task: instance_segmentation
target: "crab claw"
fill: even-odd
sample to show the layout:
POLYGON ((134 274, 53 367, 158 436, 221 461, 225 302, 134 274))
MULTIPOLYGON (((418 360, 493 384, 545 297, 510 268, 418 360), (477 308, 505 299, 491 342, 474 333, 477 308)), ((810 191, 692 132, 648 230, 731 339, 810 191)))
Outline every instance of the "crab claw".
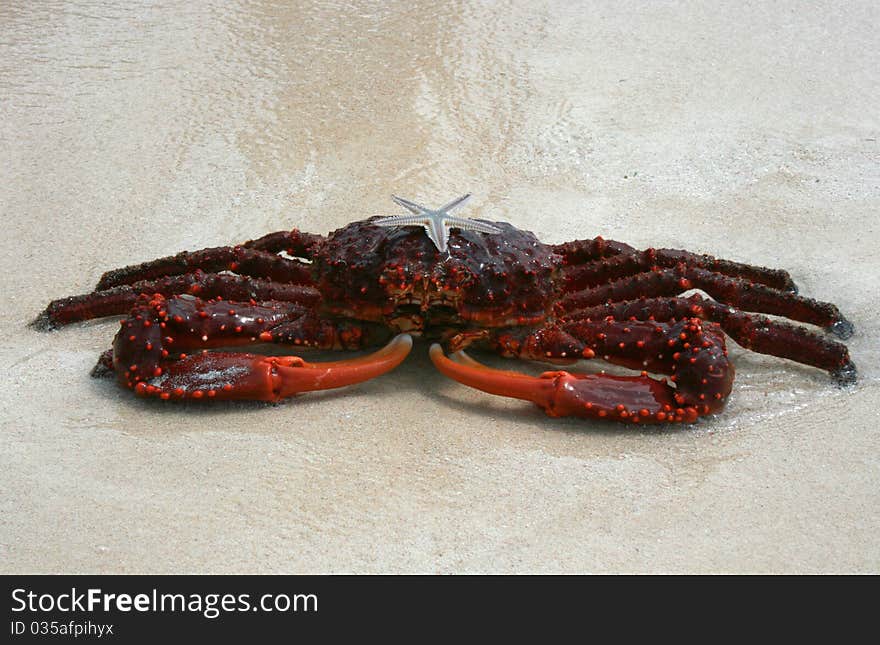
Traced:
POLYGON ((550 417, 575 416, 647 423, 679 421, 692 422, 701 414, 710 411, 707 405, 702 409, 677 403, 675 398, 676 390, 663 381, 646 376, 621 376, 601 374, 574 374, 564 371, 546 372, 537 377, 509 371, 492 369, 474 360, 461 351, 446 357, 439 344, 433 344, 429 351, 432 362, 441 373, 463 384, 492 394, 531 401, 541 407, 550 417))
POLYGON ((310 363, 297 356, 266 356, 244 353, 212 352, 190 355, 180 360, 169 363, 158 375, 136 383, 134 390, 138 395, 164 398, 191 398, 242 399, 276 401, 302 392, 342 387, 371 379, 394 369, 406 358, 412 348, 412 338, 407 334, 401 334, 392 339, 385 347, 371 354, 353 359, 319 363, 310 363))

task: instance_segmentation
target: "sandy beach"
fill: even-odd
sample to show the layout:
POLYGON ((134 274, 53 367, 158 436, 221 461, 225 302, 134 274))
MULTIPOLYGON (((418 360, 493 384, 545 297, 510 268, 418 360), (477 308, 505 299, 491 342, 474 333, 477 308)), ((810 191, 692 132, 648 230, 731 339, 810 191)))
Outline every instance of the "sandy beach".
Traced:
POLYGON ((731 573, 880 572, 880 260, 880 48, 878 3, 565 2, 420 2, 278 3, 262 0, 155 4, 11 0, 0 5, 0 256, 3 266, 0 335, 0 573, 622 572, 731 573), (270 405, 257 403, 175 404, 144 400, 88 373, 119 327, 113 318, 41 333, 27 326, 52 298, 90 291, 103 271, 181 251, 238 242, 292 227, 323 234, 366 216, 400 214, 391 193, 436 206, 468 191, 475 195, 459 215, 511 222, 552 243, 600 235, 639 246, 679 248, 789 270, 804 295, 836 303, 857 329, 848 345, 860 375, 854 387, 840 388, 822 371, 743 350, 731 343, 738 376, 725 411, 689 426, 650 429, 547 416, 530 404, 483 394, 447 380, 433 369, 422 341, 398 370, 368 383, 270 405))

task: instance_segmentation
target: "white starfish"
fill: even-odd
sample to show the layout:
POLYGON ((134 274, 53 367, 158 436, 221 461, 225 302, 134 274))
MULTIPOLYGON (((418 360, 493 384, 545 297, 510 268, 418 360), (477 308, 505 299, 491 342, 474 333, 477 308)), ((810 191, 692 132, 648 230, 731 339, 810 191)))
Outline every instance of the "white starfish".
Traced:
POLYGON ((472 219, 450 216, 448 212, 468 200, 471 195, 467 194, 452 201, 438 209, 432 210, 405 199, 392 195, 392 199, 398 204, 410 211, 412 215, 391 216, 375 220, 373 224, 384 227, 403 226, 421 226, 425 228, 427 234, 440 252, 446 251, 449 235, 449 229, 454 228, 477 231, 485 233, 501 233, 500 229, 489 224, 472 219))

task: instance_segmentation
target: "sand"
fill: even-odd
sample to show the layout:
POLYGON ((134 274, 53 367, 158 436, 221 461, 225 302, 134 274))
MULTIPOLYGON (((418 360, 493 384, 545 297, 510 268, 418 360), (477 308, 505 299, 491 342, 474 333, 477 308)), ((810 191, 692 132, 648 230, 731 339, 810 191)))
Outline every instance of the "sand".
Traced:
POLYGON ((406 2, 285 5, 222 1, 135 8, 124 2, 4 2, 0 8, 0 187, 2 280, 0 338, 0 572, 880 572, 880 412, 878 261, 880 194, 880 52, 878 3, 650 3, 406 2), (739 375, 727 410, 692 426, 651 430, 548 417, 527 404, 482 394, 446 380, 432 369, 423 343, 397 372, 346 390, 304 396, 284 404, 168 405, 139 399, 88 372, 117 329, 115 319, 77 325, 48 334, 26 326, 52 298, 90 290, 103 270, 175 252, 233 242, 293 226, 322 234, 369 215, 398 213, 390 193, 437 205, 465 192, 475 193, 463 215, 509 221, 551 242, 601 235, 643 246, 670 246, 789 269, 806 295, 836 302, 858 328, 849 345, 862 377, 853 388, 840 389, 823 372, 732 348, 739 375))

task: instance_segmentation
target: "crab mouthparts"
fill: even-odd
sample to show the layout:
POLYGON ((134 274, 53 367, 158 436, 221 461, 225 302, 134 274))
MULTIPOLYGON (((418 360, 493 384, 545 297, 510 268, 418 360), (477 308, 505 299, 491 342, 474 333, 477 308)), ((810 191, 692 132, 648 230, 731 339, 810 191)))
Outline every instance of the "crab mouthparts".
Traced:
POLYGON ((458 292, 443 287, 433 283, 427 279, 416 281, 399 289, 393 290, 390 294, 394 300, 397 307, 404 306, 408 307, 417 306, 423 313, 435 307, 448 308, 456 308, 460 299, 458 292))

